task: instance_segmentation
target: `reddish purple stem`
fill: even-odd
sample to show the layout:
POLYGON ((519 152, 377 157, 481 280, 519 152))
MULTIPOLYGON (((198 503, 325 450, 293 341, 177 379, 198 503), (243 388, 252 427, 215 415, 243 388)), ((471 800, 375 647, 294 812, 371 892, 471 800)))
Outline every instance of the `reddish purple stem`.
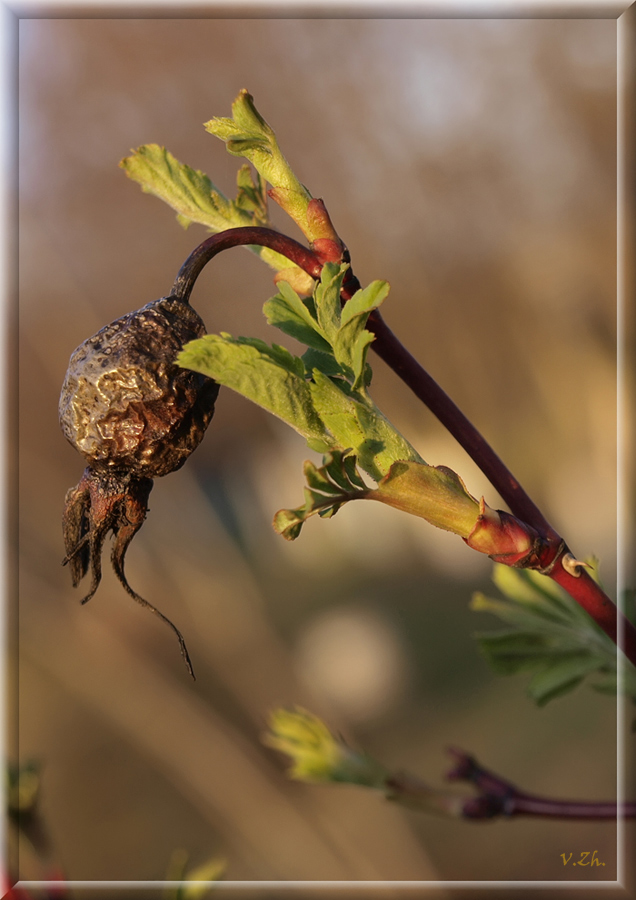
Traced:
POLYGON ((197 246, 184 263, 176 278, 171 294, 187 303, 194 285, 200 273, 207 263, 221 251, 242 245, 264 246, 279 253, 301 268, 315 279, 319 279, 322 266, 317 257, 312 251, 291 238, 269 228, 254 226, 249 226, 229 229, 212 236, 197 246))
POLYGON ((455 766, 447 775, 447 779, 457 781, 467 781, 473 784, 480 792, 478 796, 465 801, 463 808, 463 816, 473 819, 520 815, 559 818, 594 819, 616 819, 618 814, 627 818, 636 818, 636 802, 627 802, 619 805, 615 802, 560 800, 532 795, 519 790, 515 785, 482 767, 474 758, 460 750, 449 748, 449 752, 455 757, 455 766))
POLYGON ((426 405, 474 460, 505 501, 513 514, 532 527, 548 540, 560 542, 558 537, 541 512, 492 448, 466 416, 461 411, 454 402, 400 342, 376 310, 369 317, 367 328, 377 336, 372 346, 377 353, 426 405))

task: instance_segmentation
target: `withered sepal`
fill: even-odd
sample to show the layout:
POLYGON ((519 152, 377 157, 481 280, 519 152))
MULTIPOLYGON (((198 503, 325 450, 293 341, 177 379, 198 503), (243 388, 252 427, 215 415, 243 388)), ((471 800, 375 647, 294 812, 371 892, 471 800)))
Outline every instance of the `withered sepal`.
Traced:
POLYGON ((194 679, 194 672, 182 634, 168 618, 131 588, 125 576, 124 563, 126 552, 133 538, 145 520, 149 495, 153 485, 152 478, 133 476, 129 471, 96 469, 88 466, 77 486, 67 491, 63 514, 63 533, 66 555, 63 564, 69 564, 74 588, 91 569, 91 582, 89 591, 80 602, 85 604, 93 597, 101 581, 101 554, 106 536, 110 530, 114 537, 111 554, 112 567, 119 581, 130 596, 164 621, 176 634, 184 660, 190 674, 194 679))

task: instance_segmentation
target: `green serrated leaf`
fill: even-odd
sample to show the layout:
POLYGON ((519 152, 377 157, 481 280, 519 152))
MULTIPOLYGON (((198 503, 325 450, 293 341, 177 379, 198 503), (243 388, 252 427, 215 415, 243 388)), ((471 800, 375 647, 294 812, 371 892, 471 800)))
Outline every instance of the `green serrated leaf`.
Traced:
MULTIPOLYGON (((139 183, 144 191, 161 199, 175 210, 179 223, 186 228, 193 223, 204 225, 214 233, 237 227, 268 224, 266 200, 263 185, 260 178, 251 195, 240 185, 237 201, 230 201, 216 188, 207 175, 180 162, 163 147, 150 143, 139 148, 120 162, 120 166, 131 179, 139 183), (257 199, 260 191, 262 199, 257 199), (248 195, 253 201, 248 202, 248 195)), ((290 262, 284 256, 266 247, 248 246, 250 250, 278 272, 290 266, 290 262)))
POLYGON ((520 605, 487 597, 479 592, 474 594, 469 607, 474 611, 489 612, 506 622, 525 631, 533 631, 538 634, 549 635, 556 635, 571 648, 579 643, 579 639, 569 626, 560 624, 556 618, 551 619, 539 613, 533 608, 526 605, 520 605))
POLYGON ((231 139, 241 133, 241 129, 239 125, 235 123, 232 118, 222 117, 215 117, 204 124, 205 130, 224 141, 231 139))
MULTIPOLYGON (((540 705, 573 689, 588 677, 595 677, 589 686, 609 694, 616 683, 616 647, 585 611, 576 604, 556 583, 531 570, 515 570, 496 564, 493 579, 507 599, 498 601, 476 593, 471 602, 472 609, 491 613, 515 627, 504 632, 482 633, 477 636, 482 653, 495 671, 505 674, 526 670, 535 672, 528 688, 531 697, 540 705)), ((624 692, 636 698, 636 670, 626 666, 624 692)))
POLYGON ((289 164, 280 150, 274 132, 257 110, 252 97, 246 90, 242 90, 232 105, 233 118, 214 118, 205 124, 206 130, 225 142, 228 152, 236 156, 243 156, 251 162, 262 177, 270 183, 274 189, 272 196, 295 221, 309 240, 313 240, 312 227, 308 220, 307 213, 311 195, 295 176, 289 164))
POLYGON ((409 461, 425 464, 425 462, 416 450, 390 422, 372 402, 366 403, 356 402, 354 408, 358 422, 365 436, 364 444, 357 452, 361 467, 374 477, 365 462, 376 467, 385 476, 395 461, 409 461))
POLYGON ((597 670, 602 663, 597 657, 581 654, 562 659, 553 663, 544 670, 534 675, 528 686, 528 691, 533 700, 540 706, 544 705, 551 700, 568 692, 578 686, 587 675, 597 670))
POLYGON ((329 518, 336 514, 344 503, 366 496, 367 489, 356 471, 354 457, 347 457, 347 464, 344 463, 345 453, 335 450, 325 455, 322 467, 318 468, 308 460, 303 464, 308 486, 304 488, 304 506, 293 510, 280 510, 274 518, 274 529, 288 540, 294 540, 299 534, 303 523, 312 516, 317 514, 322 518, 329 518), (352 473, 353 479, 348 478, 348 473, 352 473))
POLYGON ((265 138, 270 140, 274 139, 274 132, 257 110, 252 97, 246 90, 242 90, 232 105, 233 118, 239 128, 243 128, 245 131, 256 134, 262 134, 265 138))
POLYGON ((299 535, 305 520, 305 509, 302 507, 296 510, 288 509, 281 509, 275 515, 273 521, 273 527, 275 531, 289 541, 295 540, 299 535))
POLYGON ((336 503, 331 506, 320 509, 318 512, 319 517, 324 518, 330 518, 334 516, 339 510, 343 504, 341 503, 336 503))
MULTIPOLYGON (((340 490, 345 492, 351 489, 351 481, 343 464, 344 453, 337 452, 333 452, 324 457, 324 464, 321 470, 327 475, 340 490)), ((356 460, 356 456, 350 457, 355 467, 356 460)))
POLYGON ((326 263, 323 267, 320 281, 316 287, 314 295, 318 322, 321 332, 326 340, 334 347, 341 324, 341 302, 340 295, 343 279, 348 266, 339 266, 334 263, 326 263))
POLYGON ((342 457, 342 463, 346 477, 352 486, 362 489, 366 489, 366 486, 357 469, 356 465, 357 461, 355 456, 350 455, 342 457))
POLYGON ((493 573, 493 581, 502 593, 521 606, 526 608, 536 614, 554 621, 571 623, 572 616, 570 606, 562 604, 559 599, 544 590, 544 586, 540 583, 531 581, 525 574, 526 570, 518 569, 496 563, 493 573))
POLYGON ((421 458, 410 444, 396 431, 371 402, 364 403, 348 395, 324 374, 317 369, 313 371, 313 382, 309 386, 316 411, 334 438, 338 447, 352 447, 361 468, 378 481, 386 474, 395 460, 405 459, 423 462, 421 458))
POLYGON ((238 134, 236 137, 226 141, 226 147, 229 153, 235 156, 243 156, 249 158, 257 168, 262 169, 266 167, 272 156, 272 151, 267 141, 261 139, 249 137, 248 135, 238 134))
POLYGON ((302 490, 304 491, 305 504, 304 508, 307 514, 317 511, 325 505, 333 502, 333 496, 325 496, 324 492, 315 490, 310 487, 306 487, 302 490))
POLYGON ((311 348, 303 354, 302 359, 305 365, 307 374, 310 375, 314 369, 317 369, 325 375, 332 377, 342 377, 344 373, 341 367, 330 352, 324 352, 311 348))
POLYGON ((334 440, 325 427, 314 407, 309 387, 304 378, 304 364, 282 347, 268 345, 256 339, 235 339, 226 334, 218 335, 207 335, 186 345, 177 358, 177 363, 183 367, 205 374, 221 384, 231 388, 286 422, 306 438, 331 446, 334 440))
POLYGON ((342 311, 341 320, 342 327, 346 325, 353 319, 364 315, 368 315, 374 309, 380 306, 389 294, 390 286, 387 282, 376 280, 363 289, 358 290, 344 306, 342 311))
POLYGON ((353 374, 352 387, 354 391, 370 380, 366 358, 369 346, 375 339, 374 335, 365 329, 360 320, 354 320, 339 332, 335 349, 336 358, 341 359, 344 365, 348 365, 351 369, 353 374))
POLYGON ((235 204, 239 209, 246 210, 251 213, 255 224, 268 224, 267 199, 264 182, 257 172, 255 181, 249 164, 244 164, 237 173, 237 185, 238 191, 235 204))
POLYGON ((183 215, 177 214, 176 218, 178 223, 186 230, 193 224, 193 220, 183 215))
POLYGON ((537 609, 542 609, 549 617, 570 622, 573 614, 577 614, 579 610, 586 616, 585 611, 550 578, 530 569, 517 569, 496 563, 493 572, 493 581, 505 596, 516 602, 530 606, 537 609))
POLYGON ((292 337, 319 351, 331 355, 331 347, 322 335, 320 328, 306 305, 288 283, 283 281, 279 283, 279 293, 264 304, 263 311, 269 324, 273 325, 292 337))
POLYGON ((339 486, 333 484, 326 475, 324 468, 319 469, 309 460, 304 463, 303 471, 307 482, 310 487, 331 494, 340 494, 341 490, 339 486))
POLYGON ((523 670, 536 668, 537 660, 544 661, 546 649, 544 637, 540 635, 518 631, 501 631, 494 633, 480 633, 475 635, 478 642, 480 650, 494 671, 500 674, 513 674, 523 670))
POLYGON ((180 162, 165 148, 155 144, 142 145, 119 164, 131 179, 141 184, 143 190, 156 196, 166 202, 183 218, 206 225, 214 230, 223 230, 229 227, 229 221, 233 224, 249 224, 250 216, 241 217, 240 213, 233 214, 230 203, 203 172, 194 169, 180 162))
POLYGON ((371 449, 365 446, 366 439, 356 414, 356 401, 348 396, 327 377, 318 370, 313 370, 313 381, 309 386, 315 409, 329 431, 334 436, 336 445, 340 447, 352 447, 359 459, 360 464, 376 481, 383 476, 375 460, 374 449, 382 451, 382 445, 371 449))

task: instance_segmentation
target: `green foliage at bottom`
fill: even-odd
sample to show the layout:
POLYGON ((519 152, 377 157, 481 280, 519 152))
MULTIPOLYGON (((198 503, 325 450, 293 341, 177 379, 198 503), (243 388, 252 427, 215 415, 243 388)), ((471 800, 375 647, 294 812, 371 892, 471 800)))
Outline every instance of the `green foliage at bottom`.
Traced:
MULTIPOLYGON (((471 608, 476 611, 491 613, 508 624, 508 629, 492 632, 480 632, 475 635, 481 652, 495 672, 506 675, 527 672, 532 676, 528 685, 528 695, 540 706, 574 689, 584 681, 595 690, 605 693, 615 693, 617 688, 617 647, 587 613, 567 593, 548 577, 527 569, 517 569, 495 564, 493 580, 506 599, 494 599, 479 593, 472 595, 471 608)), ((623 691, 636 700, 636 669, 626 662, 623 674, 623 691)), ((597 563, 593 560, 590 564, 593 577, 597 578, 597 563)))

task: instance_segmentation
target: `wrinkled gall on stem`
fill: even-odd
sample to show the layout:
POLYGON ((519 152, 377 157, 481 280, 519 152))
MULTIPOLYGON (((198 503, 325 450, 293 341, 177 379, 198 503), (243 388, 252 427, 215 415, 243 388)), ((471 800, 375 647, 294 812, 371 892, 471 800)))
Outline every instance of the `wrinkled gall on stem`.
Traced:
POLYGON ((116 320, 80 345, 72 354, 61 394, 59 410, 62 430, 70 442, 89 463, 78 485, 67 492, 63 516, 64 549, 75 587, 91 569, 91 584, 82 604, 93 598, 101 579, 101 551, 109 530, 114 536, 111 560, 115 574, 127 592, 142 605, 152 610, 176 632, 188 670, 194 675, 182 635, 165 616, 131 589, 124 573, 124 560, 128 546, 144 521, 153 480, 180 468, 201 440, 212 417, 219 386, 211 379, 176 366, 174 361, 183 344, 205 333, 205 326, 195 311, 181 299, 170 295, 116 320))

